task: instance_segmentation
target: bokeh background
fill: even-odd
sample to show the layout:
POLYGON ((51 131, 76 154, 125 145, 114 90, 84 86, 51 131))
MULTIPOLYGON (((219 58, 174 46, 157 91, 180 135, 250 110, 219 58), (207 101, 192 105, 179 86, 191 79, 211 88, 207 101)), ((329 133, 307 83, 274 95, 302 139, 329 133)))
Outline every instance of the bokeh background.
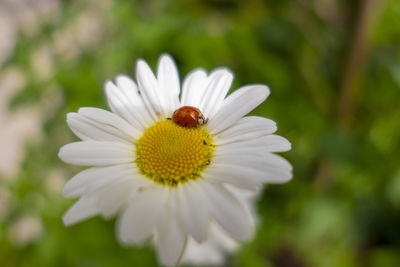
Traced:
POLYGON ((0 266, 156 266, 155 253, 150 246, 127 248, 119 245, 114 234, 114 220, 106 221, 98 217, 68 228, 63 226, 61 216, 74 200, 64 199, 60 192, 64 182, 81 169, 62 163, 57 156, 59 147, 77 139, 66 126, 65 114, 84 106, 106 107, 102 83, 120 73, 133 74, 136 59, 143 58, 154 68, 159 55, 166 51, 175 58, 182 78, 192 69, 201 66, 209 70, 219 66, 228 66, 236 75, 233 89, 248 83, 264 83, 270 86, 273 94, 253 114, 270 118, 278 122, 279 132, 293 143, 292 151, 284 154, 294 166, 294 178, 289 184, 265 186, 257 203, 259 226, 254 240, 243 245, 238 253, 228 256, 226 266, 368 266, 391 267, 400 266, 400 22, 400 1, 392 0, 213 0, 137 1, 85 0, 81 1, 41 0, 0 0, 0 266))

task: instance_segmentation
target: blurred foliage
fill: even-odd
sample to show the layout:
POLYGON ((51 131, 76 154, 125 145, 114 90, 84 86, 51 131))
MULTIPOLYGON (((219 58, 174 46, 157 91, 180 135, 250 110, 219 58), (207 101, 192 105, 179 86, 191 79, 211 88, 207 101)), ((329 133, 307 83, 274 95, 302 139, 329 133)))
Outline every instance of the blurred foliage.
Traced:
POLYGON ((27 78, 26 86, 12 101, 10 109, 14 111, 27 104, 41 104, 44 98, 62 95, 61 105, 45 117, 43 128, 44 138, 27 146, 26 156, 16 177, 1 183, 12 193, 8 215, 0 220, 0 266, 156 266, 153 248, 124 248, 117 243, 114 233, 114 220, 106 221, 97 217, 68 228, 63 226, 61 216, 73 201, 64 199, 59 192, 48 189, 47 178, 55 168, 69 178, 80 169, 61 163, 57 156, 59 147, 75 139, 65 123, 65 114, 84 106, 106 107, 102 86, 104 81, 122 73, 133 75, 135 60, 143 57, 154 68, 159 55, 166 51, 175 58, 182 78, 192 69, 200 66, 210 70, 219 66, 228 66, 235 74, 234 89, 249 83, 264 83, 270 86, 272 93, 268 100, 255 110, 254 114, 271 118, 279 124, 278 134, 287 137, 293 144, 293 151, 284 154, 294 166, 294 179, 286 185, 267 185, 258 201, 259 225, 255 239, 244 245, 238 254, 229 256, 226 266, 400 266, 400 167, 399 162, 400 90, 400 0, 379 1, 372 9, 363 13, 366 3, 376 1, 294 0, 275 1, 269 0, 221 0, 119 1, 62 1, 55 14, 39 20, 36 31, 32 34, 20 33, 14 52, 2 68, 19 67, 27 78), (6 233, 17 218, 27 212, 41 218, 43 230, 39 238, 27 245, 15 245, 6 233), (47 75, 40 75, 41 65, 36 64, 34 54, 43 46, 49 48, 52 64, 47 75), (350 90, 349 112, 340 113, 340 101, 346 94, 350 90), (354 65, 346 67, 357 49, 364 50, 354 65), (359 22, 363 14, 368 18, 367 30, 361 28, 359 22), (355 38, 361 31, 367 38, 355 45, 355 38), (344 86, 346 74, 350 81, 351 87, 344 86))

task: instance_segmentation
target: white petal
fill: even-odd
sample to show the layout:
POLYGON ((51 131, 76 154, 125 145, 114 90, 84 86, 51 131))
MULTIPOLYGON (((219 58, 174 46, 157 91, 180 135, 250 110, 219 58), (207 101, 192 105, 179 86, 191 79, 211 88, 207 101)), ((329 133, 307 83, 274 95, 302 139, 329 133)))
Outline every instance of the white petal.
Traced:
POLYGON ((86 186, 85 190, 83 193, 83 195, 91 194, 92 193, 102 189, 103 188, 107 189, 109 185, 113 184, 114 183, 118 183, 118 181, 126 179, 127 177, 131 179, 131 180, 135 180, 139 179, 136 177, 140 177, 142 176, 138 173, 137 169, 132 167, 133 168, 125 168, 115 169, 115 173, 110 173, 109 177, 104 175, 100 178, 100 177, 86 186))
POLYGON ((219 109, 223 103, 224 99, 230 88, 233 80, 233 74, 229 69, 225 68, 219 68, 210 73, 206 90, 201 100, 199 108, 206 118, 212 118, 219 109))
MULTIPOLYGON (((105 83, 105 91, 110 109, 116 114, 124 119, 137 129, 143 130, 146 124, 145 120, 146 112, 140 104, 135 106, 132 102, 140 103, 142 100, 140 96, 134 96, 135 93, 129 93, 128 95, 128 90, 122 89, 123 87, 120 88, 110 81, 105 83)), ((134 88, 131 89, 134 90, 134 88)))
POLYGON ((118 128, 123 133, 128 136, 132 136, 134 137, 138 135, 138 129, 134 127, 118 116, 108 111, 102 109, 94 108, 80 108, 78 112, 78 113, 95 122, 107 125, 113 126, 114 128, 118 128))
MULTIPOLYGON (((226 188, 234 194, 241 202, 249 204, 249 203, 253 203, 254 199, 259 195, 260 191, 254 192, 254 191, 238 188, 230 185, 226 185, 226 188)), ((247 204, 246 206, 248 206, 247 204)))
POLYGON ((207 182, 201 182, 203 188, 207 194, 210 205, 210 212, 213 218, 231 235, 235 238, 239 240, 249 240, 253 234, 253 230, 252 219, 246 210, 240 202, 233 194, 228 191, 222 186, 215 184, 211 184, 207 182))
POLYGON ((129 197, 141 184, 136 181, 138 180, 131 176, 114 176, 113 179, 107 179, 106 183, 97 186, 88 192, 85 192, 83 196, 67 211, 63 218, 65 224, 68 225, 74 224, 95 215, 100 214, 107 218, 113 216, 121 207, 125 203, 126 203, 129 197))
POLYGON ((257 214, 255 211, 255 200, 260 194, 261 190, 254 191, 236 187, 229 184, 227 184, 223 187, 225 188, 237 198, 242 204, 248 216, 251 220, 251 224, 254 225, 256 224, 257 214))
POLYGON ((234 168, 230 168, 230 165, 224 164, 215 164, 215 163, 210 166, 202 173, 202 177, 207 181, 214 183, 226 184, 230 184, 240 188, 244 188, 250 190, 255 190, 259 189, 260 185, 263 183, 261 178, 264 174, 260 172, 255 171, 247 172, 247 170, 244 170, 239 167, 234 168))
POLYGON ((215 222, 210 224, 210 238, 215 240, 218 241, 218 247, 223 248, 228 251, 234 251, 238 246, 238 242, 228 235, 228 233, 216 223, 215 222))
POLYGON ((269 119, 261 117, 254 116, 242 117, 237 123, 236 123, 230 127, 214 136, 213 137, 215 144, 220 145, 237 142, 240 141, 251 140, 258 137, 274 133, 277 129, 276 123, 269 119))
MULTIPOLYGON (((84 141, 89 140, 100 141, 104 141, 127 142, 127 140, 119 137, 118 129, 116 129, 107 125, 104 125, 93 122, 77 113, 68 113, 67 116, 67 122, 70 128, 75 134, 77 136, 84 141)), ((134 140, 133 136, 130 140, 134 140)))
POLYGON ((99 177, 99 179, 88 184, 84 189, 83 195, 79 201, 65 214, 64 218, 65 224, 73 224, 92 216, 100 213, 104 218, 109 218, 115 215, 121 208, 124 205, 128 202, 129 198, 136 195, 139 190, 151 184, 151 181, 142 177, 138 174, 132 174, 131 171, 127 172, 120 169, 110 175, 109 177, 105 176, 99 177))
POLYGON ((118 87, 125 96, 128 101, 124 102, 125 104, 125 108, 129 110, 131 115, 138 121, 141 123, 144 128, 146 128, 154 123, 154 121, 151 116, 144 103, 142 97, 139 93, 139 90, 135 82, 127 76, 123 75, 119 75, 116 79, 117 85, 118 87))
POLYGON ((171 114, 178 108, 179 104, 179 98, 180 88, 178 71, 174 62, 172 58, 169 55, 165 54, 161 55, 159 60, 158 65, 157 77, 159 89, 159 93, 162 94, 166 102, 167 111, 171 114))
POLYGON ((219 163, 223 163, 227 162, 231 163, 238 162, 240 167, 241 166, 251 167, 257 169, 262 169, 266 168, 263 165, 278 169, 286 170, 287 171, 291 171, 292 167, 290 163, 285 159, 275 154, 269 153, 257 153, 257 150, 248 150, 241 154, 230 154, 226 153, 215 155, 214 162, 219 163))
POLYGON ((267 86, 263 85, 251 85, 240 88, 227 97, 222 104, 221 108, 218 111, 214 116, 209 118, 208 127, 212 134, 216 134, 231 126, 237 122, 238 120, 251 111, 265 100, 269 94, 269 90, 267 86))
POLYGON ((106 191, 98 201, 98 208, 100 212, 105 218, 109 218, 113 216, 118 212, 122 205, 126 204, 129 197, 133 194, 137 193, 136 191, 140 186, 146 185, 140 179, 136 179, 131 176, 125 176, 112 182, 105 186, 106 191))
POLYGON ((118 236, 121 242, 126 243, 140 243, 151 237, 155 228, 156 222, 158 219, 162 210, 164 209, 167 195, 163 187, 159 186, 153 186, 144 188, 138 192, 136 196, 132 198, 127 208, 119 219, 118 226, 118 236))
POLYGON ((142 133, 118 116, 105 110, 93 108, 82 108, 76 113, 69 113, 67 116, 67 122, 76 135, 83 140, 108 141, 126 142, 129 143, 140 137, 142 133))
POLYGON ((283 183, 289 181, 292 177, 292 166, 283 158, 277 155, 268 153, 262 157, 256 154, 225 155, 216 155, 213 160, 215 165, 222 165, 218 168, 230 168, 229 173, 238 180, 240 176, 244 176, 256 179, 262 182, 273 183, 283 183), (237 174, 234 176, 235 171, 237 174))
POLYGON ((134 158, 134 151, 133 147, 122 143, 112 142, 84 141, 67 144, 62 147, 59 152, 58 156, 65 162, 77 165, 100 165, 121 164, 125 163, 132 162, 134 158))
POLYGON ((87 197, 83 197, 76 202, 64 215, 63 218, 63 223, 67 226, 72 225, 91 217, 97 215, 99 212, 97 206, 97 197, 96 195, 92 195, 87 197))
POLYGON ((285 138, 281 136, 275 135, 269 135, 261 138, 260 137, 262 144, 263 148, 265 146, 267 151, 272 152, 285 152, 291 150, 291 143, 285 138))
POLYGON ((223 266, 224 260, 224 251, 221 250, 218 243, 213 240, 207 240, 206 242, 200 243, 197 242, 191 238, 189 238, 182 258, 182 264, 192 264, 196 266, 201 265, 199 266, 206 265, 212 265, 223 266))
POLYGON ((198 242, 202 242, 207 239, 208 225, 208 213, 207 200, 204 194, 201 190, 196 183, 187 183, 177 188, 178 199, 177 203, 180 214, 181 219, 187 234, 193 236, 198 242))
POLYGON ((207 74, 205 70, 201 69, 195 69, 186 76, 183 82, 183 86, 181 100, 181 106, 188 106, 199 107, 202 99, 206 91, 207 82, 208 82, 207 78, 207 74))
POLYGON ((177 198, 175 189, 170 189, 170 195, 168 201, 168 205, 163 211, 163 213, 157 225, 157 238, 156 243, 158 250, 158 255, 162 263, 168 266, 173 266, 177 264, 181 256, 182 256, 185 245, 186 239, 182 227, 182 225, 179 219, 177 209, 177 198))
POLYGON ((162 96, 158 87, 158 82, 150 68, 144 60, 138 60, 136 67, 136 77, 139 87, 140 92, 143 98, 145 104, 147 108, 152 116, 154 120, 162 119, 172 114, 168 114, 168 112, 164 98, 162 96))
POLYGON ((225 153, 238 154, 244 153, 249 150, 257 151, 257 153, 274 152, 283 152, 291 150, 291 145, 289 141, 285 138, 277 135, 265 135, 267 136, 262 136, 258 138, 251 139, 243 141, 237 142, 216 146, 215 152, 216 154, 225 153))
POLYGON ((107 167, 93 167, 85 170, 79 173, 70 179, 65 185, 62 192, 65 197, 72 198, 77 197, 82 195, 90 184, 99 180, 101 180, 124 173, 130 170, 134 173, 132 164, 126 164, 122 165, 118 165, 107 167))
POLYGON ((205 242, 199 243, 189 237, 182 260, 182 264, 206 265, 213 265, 222 266, 224 262, 224 258, 225 254, 231 252, 235 251, 238 247, 238 243, 234 240, 215 223, 210 223, 210 231, 209 238, 205 242))

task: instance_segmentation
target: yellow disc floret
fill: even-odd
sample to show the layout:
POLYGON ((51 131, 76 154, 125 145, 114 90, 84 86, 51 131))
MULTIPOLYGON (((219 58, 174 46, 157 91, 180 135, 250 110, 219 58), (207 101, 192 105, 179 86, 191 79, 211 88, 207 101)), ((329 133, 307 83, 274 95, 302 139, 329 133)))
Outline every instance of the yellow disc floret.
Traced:
POLYGON ((176 186, 180 183, 199 178, 201 173, 210 163, 213 154, 214 148, 211 137, 208 131, 201 126, 193 127, 183 127, 178 125, 171 120, 168 119, 157 122, 146 130, 137 142, 136 153, 136 163, 142 174, 160 184, 171 186, 176 186))

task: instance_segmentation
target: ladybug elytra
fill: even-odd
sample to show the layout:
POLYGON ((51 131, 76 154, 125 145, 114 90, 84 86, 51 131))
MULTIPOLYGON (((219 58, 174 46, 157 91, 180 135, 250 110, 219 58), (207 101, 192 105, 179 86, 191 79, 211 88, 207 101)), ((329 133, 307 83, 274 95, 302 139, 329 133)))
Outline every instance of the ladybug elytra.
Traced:
POLYGON ((183 106, 175 111, 173 114, 172 119, 175 123, 183 127, 194 127, 198 125, 202 125, 207 123, 207 121, 208 121, 200 111, 199 109, 191 106, 183 106))

